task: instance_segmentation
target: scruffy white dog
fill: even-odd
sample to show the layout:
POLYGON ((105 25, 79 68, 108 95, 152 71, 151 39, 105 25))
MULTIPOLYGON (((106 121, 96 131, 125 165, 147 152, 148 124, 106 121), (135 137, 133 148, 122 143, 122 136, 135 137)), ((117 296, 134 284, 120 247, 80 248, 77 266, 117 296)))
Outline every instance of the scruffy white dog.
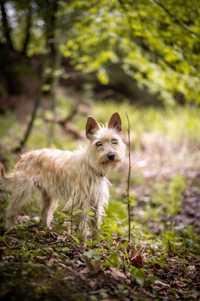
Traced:
POLYGON ((125 158, 125 147, 121 135, 121 120, 118 113, 114 113, 111 117, 107 127, 100 126, 94 118, 89 117, 86 126, 86 135, 89 140, 89 144, 85 147, 72 152, 53 149, 44 149, 31 151, 22 155, 20 159, 16 164, 14 172, 8 176, 2 175, 0 182, 10 188, 12 195, 12 199, 6 213, 6 227, 11 227, 16 221, 20 209, 29 199, 34 190, 39 190, 42 195, 42 222, 50 228, 53 217, 57 204, 57 199, 63 199, 65 202, 65 209, 71 212, 72 209, 80 211, 79 228, 83 239, 88 238, 89 228, 91 228, 93 234, 97 232, 102 222, 104 211, 109 199, 109 182, 105 176, 109 170, 113 168, 125 158), (94 214, 87 214, 92 210, 94 214))

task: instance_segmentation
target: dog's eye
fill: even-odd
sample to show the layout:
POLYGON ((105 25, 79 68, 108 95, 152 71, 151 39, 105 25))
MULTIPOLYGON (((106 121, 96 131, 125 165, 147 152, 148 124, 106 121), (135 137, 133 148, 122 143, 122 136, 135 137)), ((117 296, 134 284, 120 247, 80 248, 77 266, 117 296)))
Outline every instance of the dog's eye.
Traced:
POLYGON ((99 147, 103 145, 100 141, 99 141, 95 143, 96 147, 99 147))
POLYGON ((112 139, 111 142, 112 144, 116 144, 117 145, 118 144, 118 140, 116 139, 112 139))

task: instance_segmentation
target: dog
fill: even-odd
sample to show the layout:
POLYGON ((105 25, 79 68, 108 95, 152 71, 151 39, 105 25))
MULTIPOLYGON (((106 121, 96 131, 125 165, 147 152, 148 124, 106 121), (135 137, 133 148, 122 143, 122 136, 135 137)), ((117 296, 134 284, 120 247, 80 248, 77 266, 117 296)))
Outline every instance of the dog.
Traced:
POLYGON ((109 197, 109 185, 110 183, 105 175, 125 159, 125 144, 122 137, 121 119, 119 113, 114 113, 109 120, 107 127, 101 126, 93 117, 88 117, 86 125, 86 136, 89 140, 87 146, 72 151, 53 149, 46 149, 34 150, 23 154, 17 163, 14 172, 6 176, 2 171, 0 183, 5 185, 11 193, 12 198, 6 212, 6 228, 10 228, 16 223, 18 214, 22 206, 28 201, 35 190, 39 190, 42 196, 42 201, 41 222, 50 228, 54 212, 57 206, 57 200, 62 199, 65 203, 65 209, 69 212, 76 210, 81 211, 78 226, 81 237, 85 240, 90 234, 95 235, 98 231, 102 223, 109 197), (93 216, 88 213, 92 210, 93 216))

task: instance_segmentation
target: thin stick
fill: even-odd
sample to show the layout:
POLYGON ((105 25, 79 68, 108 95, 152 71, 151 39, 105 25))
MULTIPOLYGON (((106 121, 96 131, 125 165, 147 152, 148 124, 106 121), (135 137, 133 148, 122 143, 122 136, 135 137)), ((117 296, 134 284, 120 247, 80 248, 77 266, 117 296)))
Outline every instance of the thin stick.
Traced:
POLYGON ((131 153, 130 130, 130 122, 128 114, 126 113, 127 122, 128 128, 127 126, 128 138, 128 169, 127 186, 127 202, 128 220, 128 240, 130 243, 131 237, 131 216, 130 199, 130 188, 131 170, 131 153))
POLYGON ((73 216, 74 204, 74 200, 73 198, 72 204, 70 218, 70 233, 71 231, 70 235, 74 234, 73 233, 73 216))

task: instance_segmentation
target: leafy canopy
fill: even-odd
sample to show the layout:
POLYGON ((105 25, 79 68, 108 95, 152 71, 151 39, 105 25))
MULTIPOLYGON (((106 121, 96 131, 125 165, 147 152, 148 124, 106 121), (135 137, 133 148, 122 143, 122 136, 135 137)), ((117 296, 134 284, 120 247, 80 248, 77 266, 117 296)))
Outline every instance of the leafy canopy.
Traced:
MULTIPOLYGON (((97 72, 98 79, 104 84, 109 83, 109 76, 107 71, 110 64, 120 64, 124 71, 133 78, 137 80, 140 85, 146 85, 154 92, 160 93, 161 97, 169 100, 178 93, 183 94, 188 101, 200 102, 200 98, 199 94, 200 90, 199 72, 200 66, 199 56, 200 50, 200 7, 198 1, 151 0, 114 0, 110 1, 103 0, 99 1, 73 1, 70 6, 71 11, 79 10, 81 13, 77 18, 67 35, 67 39, 66 43, 62 49, 64 54, 72 59, 77 68, 85 72, 97 72)), ((69 6, 67 3, 64 8, 69 12, 69 6)))
MULTIPOLYGON (((69 1, 59 0, 56 15, 55 30, 56 34, 54 41, 56 46, 64 56, 68 57, 73 65, 83 73, 95 73, 100 82, 105 85, 109 83, 109 67, 113 64, 119 65, 127 74, 141 85, 147 86, 150 90, 169 102, 178 95, 190 102, 200 103, 200 81, 199 77, 200 65, 199 55, 200 51, 200 8, 198 0, 109 0, 77 0, 69 1)), ((49 23, 48 14, 51 1, 32 0, 28 1, 6 1, 18 17, 13 22, 13 37, 19 49, 24 34, 26 10, 31 5, 33 18, 30 43, 28 50, 30 56, 36 53, 46 53, 45 33, 49 23)))

